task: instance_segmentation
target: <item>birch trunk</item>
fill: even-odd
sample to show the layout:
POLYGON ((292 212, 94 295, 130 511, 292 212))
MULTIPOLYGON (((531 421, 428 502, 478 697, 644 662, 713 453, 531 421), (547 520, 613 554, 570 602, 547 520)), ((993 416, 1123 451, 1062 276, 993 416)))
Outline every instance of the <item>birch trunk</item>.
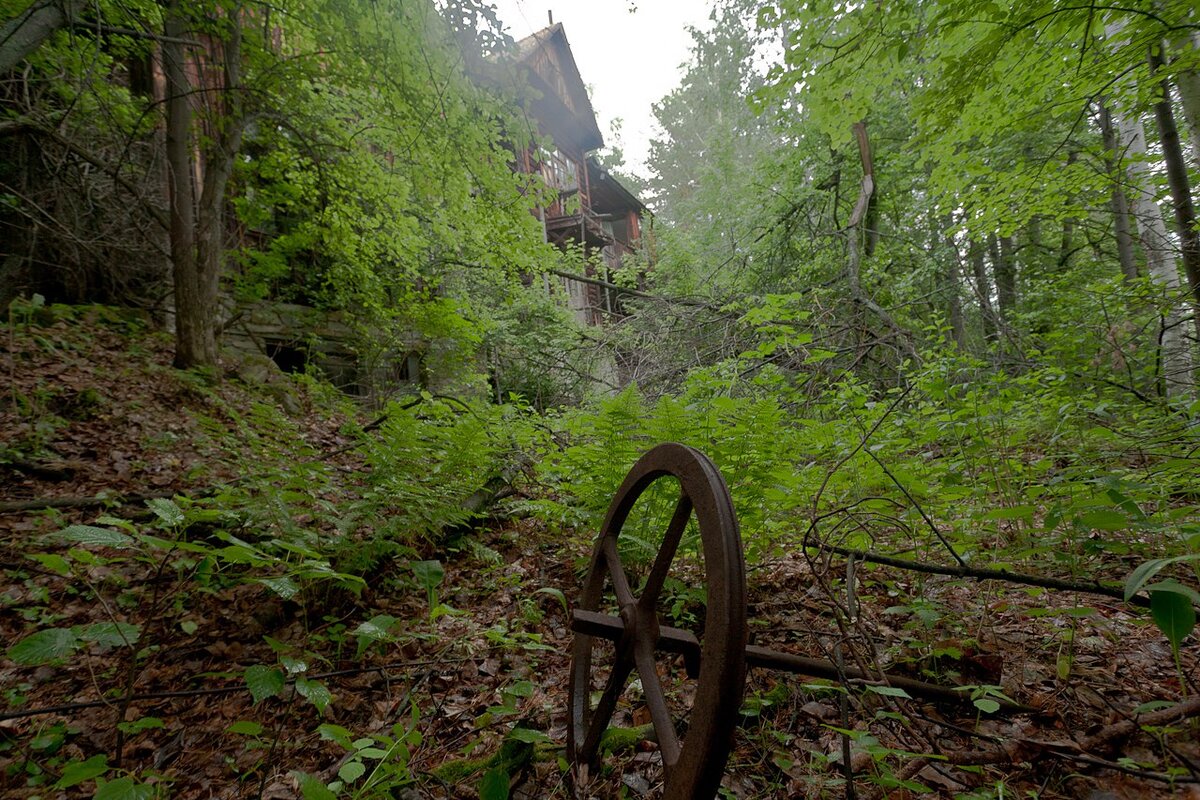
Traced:
POLYGON ((1166 395, 1173 398, 1189 394, 1192 388, 1192 358, 1185 335, 1182 291, 1174 244, 1169 235, 1163 214, 1152 188, 1154 180, 1146 159, 1146 143, 1144 129, 1140 118, 1120 113, 1117 118, 1117 133, 1130 159, 1126 168, 1132 192, 1132 212, 1146 258, 1149 277, 1169 296, 1169 304, 1163 316, 1160 340, 1166 395))
MULTIPOLYGON (((1200 324, 1200 300, 1200 237, 1196 229, 1196 216, 1187 169, 1172 106, 1170 83, 1163 79, 1161 83, 1161 94, 1154 106, 1155 116, 1163 158, 1171 194, 1184 271, 1192 294, 1195 324, 1200 324)), ((1152 52, 1149 61, 1152 77, 1161 66, 1161 58, 1152 52)))
MULTIPOLYGON (((1194 390, 1193 361, 1184 329, 1184 306, 1175 246, 1169 235, 1162 210, 1157 201, 1157 183, 1148 164, 1145 132, 1141 117, 1129 110, 1113 109, 1118 154, 1126 157, 1126 173, 1131 194, 1131 209, 1146 258, 1148 275, 1163 291, 1168 300, 1163 316, 1159 340, 1165 396, 1172 399, 1189 397, 1194 390)), ((1118 47, 1122 45, 1121 34, 1125 23, 1115 22, 1106 26, 1106 38, 1118 47)))
MULTIPOLYGON (((1180 70, 1175 77, 1192 152, 1193 168, 1200 168, 1200 70, 1180 70)), ((1193 31, 1190 35, 1186 35, 1175 41, 1176 52, 1200 51, 1200 33, 1193 31)))

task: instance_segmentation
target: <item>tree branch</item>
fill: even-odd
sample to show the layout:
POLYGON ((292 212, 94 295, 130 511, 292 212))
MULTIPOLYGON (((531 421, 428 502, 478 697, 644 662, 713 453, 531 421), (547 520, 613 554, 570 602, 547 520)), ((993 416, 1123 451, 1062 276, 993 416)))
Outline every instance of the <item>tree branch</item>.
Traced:
POLYGON ((84 8, 86 0, 38 0, 15 18, 4 24, 0 31, 0 74, 7 73, 15 67, 56 31, 72 22, 84 8))
MULTIPOLYGON (((916 572, 979 580, 994 580, 1043 588, 1097 595, 1124 601, 1123 588, 1098 582, 1075 582, 1061 579, 986 568, 971 567, 965 564, 955 567, 928 564, 874 553, 821 543, 809 544, 811 547, 868 562, 916 572)), ((1149 600, 1141 595, 1136 595, 1127 602, 1142 607, 1149 607, 1149 600)))
POLYGON ((144 199, 142 190, 120 175, 120 169, 113 166, 51 129, 30 122, 26 124, 28 129, 45 136, 70 152, 99 169, 133 196, 164 230, 170 230, 169 217, 163 209, 144 199))

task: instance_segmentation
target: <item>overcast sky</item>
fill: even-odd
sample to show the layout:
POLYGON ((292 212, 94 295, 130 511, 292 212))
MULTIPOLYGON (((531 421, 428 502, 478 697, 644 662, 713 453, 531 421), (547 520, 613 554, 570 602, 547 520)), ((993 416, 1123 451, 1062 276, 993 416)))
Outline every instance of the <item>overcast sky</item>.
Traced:
POLYGON ((569 0, 492 0, 510 36, 518 40, 548 25, 547 11, 552 11, 555 23, 562 23, 584 83, 590 87, 591 97, 606 144, 612 145, 611 124, 614 119, 623 119, 620 141, 628 170, 645 177, 649 140, 655 133, 651 105, 678 86, 681 75, 680 66, 687 60, 692 40, 685 27, 708 28, 709 0, 569 0))

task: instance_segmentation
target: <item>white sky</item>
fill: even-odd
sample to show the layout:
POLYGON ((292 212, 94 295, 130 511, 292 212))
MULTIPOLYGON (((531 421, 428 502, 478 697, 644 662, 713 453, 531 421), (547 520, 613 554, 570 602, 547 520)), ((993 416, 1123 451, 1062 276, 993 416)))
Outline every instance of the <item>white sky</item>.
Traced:
POLYGON ((607 145, 612 145, 611 124, 614 119, 623 119, 619 144, 622 148, 627 170, 644 177, 649 173, 645 166, 650 138, 655 135, 655 124, 650 106, 677 87, 682 73, 679 67, 687 60, 692 40, 685 26, 708 29, 709 4, 707 0, 533 0, 492 0, 510 36, 518 40, 548 25, 547 11, 552 11, 555 23, 562 23, 584 83, 588 85, 599 125, 607 145))

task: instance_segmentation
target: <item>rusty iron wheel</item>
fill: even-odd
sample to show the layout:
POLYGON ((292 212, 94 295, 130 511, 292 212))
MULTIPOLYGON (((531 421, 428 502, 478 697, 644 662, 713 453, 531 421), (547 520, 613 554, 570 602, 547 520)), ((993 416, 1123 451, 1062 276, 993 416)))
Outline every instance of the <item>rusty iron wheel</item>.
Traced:
POLYGON ((714 464, 701 451, 669 442, 653 448, 633 466, 612 500, 598 538, 575 616, 570 685, 570 714, 567 751, 575 774, 598 768, 600 742, 631 673, 636 669, 661 752, 664 774, 664 797, 670 800, 713 798, 720 786, 743 696, 747 637, 745 571, 741 539, 728 488, 714 464), (635 596, 618 554, 617 539, 634 504, 652 483, 670 475, 678 480, 681 494, 640 596, 635 596), (656 606, 679 544, 694 510, 700 530, 707 594, 702 644, 688 632, 660 626, 656 606), (690 656, 689 673, 694 670, 698 650, 698 681, 685 735, 678 735, 656 667, 655 650, 675 651, 690 656), (614 639, 616 648, 612 667, 595 708, 590 701, 593 642, 598 637, 614 639), (615 618, 599 614, 607 576, 621 614, 615 618))

